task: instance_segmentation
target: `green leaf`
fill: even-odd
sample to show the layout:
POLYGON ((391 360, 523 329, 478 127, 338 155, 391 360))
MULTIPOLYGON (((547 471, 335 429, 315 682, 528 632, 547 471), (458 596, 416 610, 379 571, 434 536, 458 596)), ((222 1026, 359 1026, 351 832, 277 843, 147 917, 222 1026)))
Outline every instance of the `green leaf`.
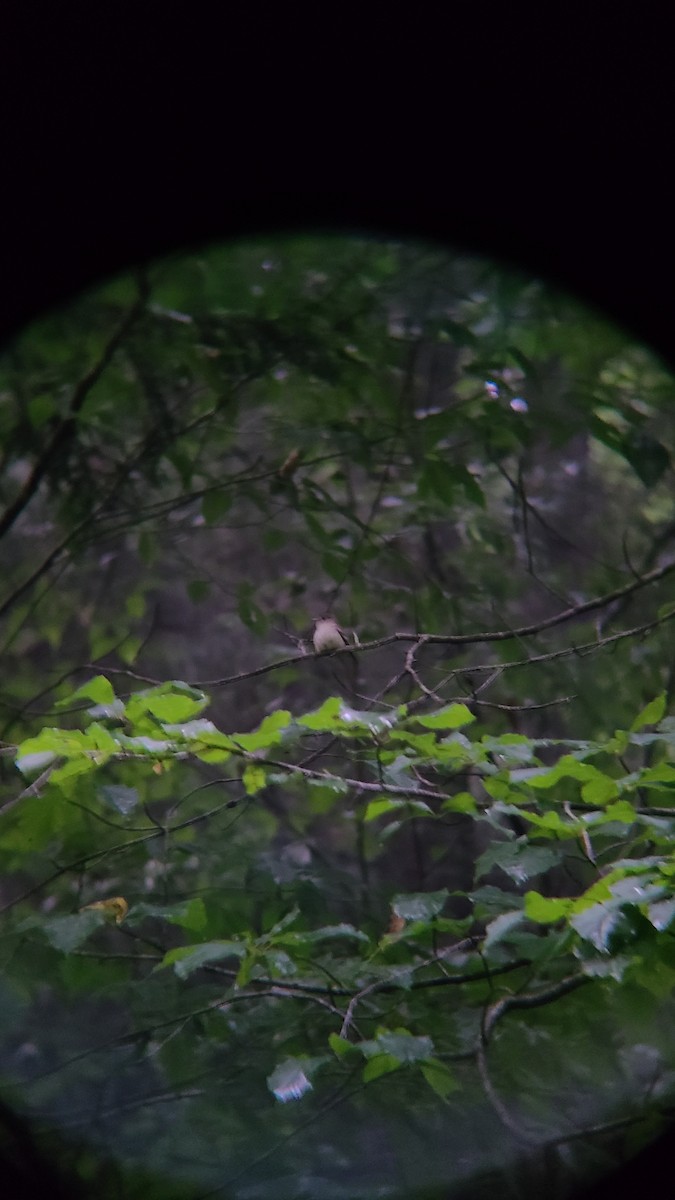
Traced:
POLYGON ((301 726, 319 732, 333 731, 340 718, 340 712, 343 701, 338 697, 329 697, 320 708, 312 712, 296 718, 296 723, 301 726))
POLYGON ((351 939, 369 944, 370 940, 365 932, 347 923, 342 923, 338 925, 321 927, 317 930, 285 933, 274 940, 285 945, 299 947, 310 947, 318 942, 340 938, 351 939))
POLYGON ((70 707, 74 701, 86 698, 102 705, 112 705, 116 698, 114 691, 110 682, 105 676, 99 675, 90 680, 68 696, 58 701, 55 706, 58 709, 70 707))
POLYGON ((95 720, 112 720, 119 723, 125 716, 126 711, 124 702, 117 697, 111 704, 99 704, 88 707, 86 711, 88 716, 95 720))
POLYGON ((144 643, 145 639, 139 636, 128 636, 121 645, 117 649, 119 656, 127 666, 131 666, 134 662, 139 651, 144 643))
POLYGON ((418 940, 428 945, 431 939, 440 935, 449 934, 456 938, 467 933, 472 923, 470 918, 460 919, 441 917, 434 917, 428 920, 420 920, 407 922, 402 930, 397 933, 387 933, 379 940, 379 948, 384 949, 402 940, 408 942, 412 940, 418 940))
POLYGON ((372 734, 378 735, 388 732, 393 729, 395 722, 394 718, 389 714, 376 713, 352 709, 343 702, 341 706, 339 714, 341 726, 346 730, 364 730, 372 734))
POLYGON ((500 942, 508 938, 508 934, 516 927, 522 924, 527 914, 520 910, 516 910, 501 914, 488 924, 482 948, 487 951, 500 942))
POLYGON ((553 836, 569 838, 578 837, 582 823, 578 821, 564 821, 556 810, 548 811, 542 815, 523 809, 517 809, 518 817, 533 825, 538 829, 553 836))
POLYGON ((618 787, 615 780, 599 773, 581 787, 581 798, 590 805, 603 805, 614 799, 618 794, 618 787))
POLYGON ((604 952, 609 952, 616 935, 620 930, 624 920, 622 910, 618 904, 611 904, 599 903, 574 914, 570 919, 570 923, 583 940, 588 941, 598 949, 604 952))
POLYGON ((185 722, 199 714, 209 703, 208 697, 201 691, 179 680, 172 680, 155 687, 134 692, 126 703, 126 715, 129 722, 133 725, 137 724, 145 714, 150 714, 158 720, 164 722, 185 722))
POLYGON ((262 960, 263 964, 267 969, 271 977, 276 977, 287 978, 297 974, 298 969, 295 963, 285 950, 274 947, 265 950, 262 960))
POLYGON ((596 825, 601 825, 607 822, 619 822, 631 825, 636 819, 636 811, 633 805, 629 801, 624 799, 608 805, 603 814, 600 820, 596 822, 596 825))
POLYGON ((506 911, 510 911, 515 908, 524 906, 524 899, 510 892, 506 892, 499 888, 492 885, 485 885, 467 893, 467 898, 473 903, 476 920, 483 920, 489 919, 506 911))
POLYGON ((649 920, 656 929, 661 932, 669 928, 675 918, 675 898, 667 898, 647 905, 647 915, 649 920))
POLYGON ((381 1030, 374 1039, 357 1043, 358 1047, 366 1058, 370 1059, 384 1054, 389 1055, 396 1059, 398 1064, 408 1065, 429 1059, 433 1054, 434 1048, 432 1039, 428 1036, 414 1036, 406 1029, 398 1029, 394 1031, 381 1030))
POLYGON ((498 866, 510 878, 519 884, 525 883, 530 877, 544 873, 560 862, 562 850, 531 845, 525 841, 518 840, 509 842, 495 842, 480 855, 476 863, 476 880, 486 875, 494 866, 498 866))
POLYGON ((624 976, 632 961, 629 956, 616 956, 601 958, 597 957, 582 959, 582 972, 592 978, 611 978, 619 982, 623 981, 624 976))
POLYGON ((665 880, 658 875, 655 879, 652 873, 646 873, 641 877, 634 875, 630 875, 612 882, 610 886, 610 891, 613 898, 635 905, 643 905, 649 902, 661 899, 665 893, 666 887, 665 880))
MULTIPOLYGON (((481 743, 488 752, 499 756, 498 763, 509 766, 513 763, 529 763, 535 759, 535 743, 530 739, 518 734, 508 734, 495 737, 486 735, 481 738, 481 743)), ((513 772, 511 776, 512 780, 526 778, 526 772, 519 774, 513 772)))
POLYGON ((441 811, 448 811, 476 815, 478 811, 474 798, 469 792, 461 792, 445 799, 441 807, 441 811))
POLYGON ((427 729, 457 729, 472 723, 476 719, 464 703, 455 703, 441 709, 434 713, 426 716, 417 716, 413 719, 427 729))
POLYGON ((425 1080, 436 1094, 443 1100, 451 1093, 461 1089, 461 1085, 454 1074, 448 1066, 438 1059, 431 1058, 421 1064, 420 1069, 425 1080))
POLYGON ((383 797, 369 802, 365 811, 364 817, 364 821, 368 822, 372 821, 385 814, 394 811, 398 811, 404 806, 404 802, 400 800, 394 800, 383 797))
POLYGON ((98 763, 92 758, 83 757, 78 759, 69 761, 54 770, 50 777, 50 784, 58 787, 67 795, 72 795, 76 788, 76 780, 81 776, 94 771, 102 764, 100 759, 98 763))
POLYGON ((246 986, 250 980, 254 969, 260 963, 261 955, 257 950, 249 950, 243 958, 235 979, 235 988, 240 989, 246 986))
POLYGON ((563 755, 553 767, 532 769, 527 777, 530 787, 538 789, 548 789, 552 787, 562 778, 568 776, 585 781, 593 775, 593 770, 570 755, 563 755))
POLYGON ((386 1074, 392 1073, 401 1068, 402 1064, 399 1059, 392 1055, 383 1053, 379 1053, 375 1056, 370 1058, 363 1070, 362 1077, 364 1083, 370 1082, 386 1074))
POLYGON ((381 798, 369 802, 363 819, 369 822, 386 813, 393 811, 398 811, 410 816, 418 815, 422 816, 427 815, 432 816, 434 811, 423 801, 413 799, 399 800, 381 798))
POLYGON ((396 915, 407 921, 427 921, 439 915, 444 907, 449 895, 447 888, 435 892, 402 894, 395 896, 391 902, 391 907, 396 915))
POLYGON ((347 784, 340 779, 322 781, 314 780, 308 780, 308 795, 312 813, 316 815, 324 815, 334 810, 339 795, 345 795, 349 790, 347 784))
POLYGON ((199 934, 207 927, 207 916, 203 900, 199 896, 188 900, 180 901, 174 904, 162 906, 142 902, 135 904, 132 911, 127 919, 127 923, 133 925, 138 924, 147 917, 162 919, 199 934))
POLYGON ((245 768, 241 778, 247 795, 253 795, 264 789, 267 783, 267 776, 264 768, 257 764, 248 764, 245 768))
POLYGON ((338 1059, 343 1059, 355 1049, 354 1045, 348 1040, 334 1033, 330 1033, 328 1041, 330 1047, 338 1059))
POLYGON ((88 762, 93 766, 119 750, 119 744, 111 734, 101 725, 93 722, 85 732, 74 730, 63 730, 56 728, 45 728, 36 737, 28 739, 19 745, 17 752, 16 765, 23 774, 31 773, 38 769, 42 769, 56 758, 75 759, 82 759, 85 764, 83 769, 88 769, 88 762))
MULTIPOLYGON (((144 704, 144 711, 150 712, 160 721, 164 723, 184 723, 201 712, 208 702, 204 696, 198 699, 181 695, 159 695, 154 697, 147 697, 144 704)), ((128 705, 127 714, 130 720, 134 719, 130 711, 132 705, 128 705)))
POLYGON ((89 911, 67 916, 52 918, 43 922, 41 927, 50 944, 64 953, 70 953, 84 943, 95 930, 105 924, 105 917, 100 911, 89 911))
POLYGON ((30 753, 22 753, 16 760, 16 765, 19 770, 24 776, 28 776, 40 773, 57 760, 59 756, 56 752, 48 750, 43 750, 30 753))
POLYGON ((635 719, 630 728, 630 732, 635 732, 643 728, 648 725, 655 725, 661 720, 665 713, 667 700, 666 693, 664 690, 653 700, 645 706, 635 719))
POLYGON ((259 750, 267 749, 282 742, 284 734, 293 723, 292 714, 287 710, 279 709, 267 716, 256 730, 245 734, 237 733, 231 735, 230 744, 235 744, 240 748, 252 753, 259 750))
POLYGON ((636 776, 636 785, 640 787, 645 787, 672 793, 672 791, 675 786, 675 765, 671 765, 667 763, 662 763, 657 766, 644 769, 636 776))
POLYGON ((243 958, 247 952, 247 948, 244 943, 224 940, 204 943, 195 946, 179 947, 168 951, 156 970, 173 965, 177 976, 182 979, 188 978, 190 974, 207 964, 234 957, 243 958))
POLYGON ((562 919, 566 918, 572 909, 572 900, 545 897, 535 891, 528 891, 525 896, 525 917, 540 924, 548 924, 555 923, 562 919))
POLYGON ((266 941, 274 939, 296 921, 300 914, 300 909, 295 905, 279 919, 266 934, 263 935, 261 940, 266 941))
POLYGON ((150 757, 163 757, 171 754, 176 748, 173 742, 167 739, 160 739, 147 736, 127 736, 120 733, 117 738, 120 748, 140 754, 146 754, 150 757))

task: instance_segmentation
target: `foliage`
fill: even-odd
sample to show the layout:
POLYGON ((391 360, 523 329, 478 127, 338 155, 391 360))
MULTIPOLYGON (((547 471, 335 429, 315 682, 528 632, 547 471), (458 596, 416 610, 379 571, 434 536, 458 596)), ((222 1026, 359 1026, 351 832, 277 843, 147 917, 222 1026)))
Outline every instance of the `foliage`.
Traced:
POLYGON ((672 381, 643 349, 543 286, 437 250, 342 238, 211 249, 114 282, 25 334, 0 364, 0 417, 5 451, 0 534, 6 547, 0 896, 3 903, 1 1093, 39 1131, 63 1135, 62 1159, 83 1179, 97 1158, 115 1164, 97 1194, 282 1196, 443 1195, 473 1179, 478 1197, 497 1171, 504 1195, 540 1188, 604 1169, 654 1135, 674 1109, 675 730, 672 645, 672 381), (336 611, 359 631, 344 651, 315 656, 308 630, 310 615, 336 611))

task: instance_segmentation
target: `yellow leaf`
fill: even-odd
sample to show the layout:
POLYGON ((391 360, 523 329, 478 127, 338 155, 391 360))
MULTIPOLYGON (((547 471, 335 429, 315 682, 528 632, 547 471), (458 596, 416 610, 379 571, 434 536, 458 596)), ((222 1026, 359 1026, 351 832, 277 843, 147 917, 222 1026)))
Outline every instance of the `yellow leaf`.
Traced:
POLYGON ((117 896, 89 904, 84 906, 80 911, 93 910, 99 910, 103 912, 105 916, 113 918, 118 925, 122 923, 127 914, 129 906, 126 900, 122 897, 117 896))

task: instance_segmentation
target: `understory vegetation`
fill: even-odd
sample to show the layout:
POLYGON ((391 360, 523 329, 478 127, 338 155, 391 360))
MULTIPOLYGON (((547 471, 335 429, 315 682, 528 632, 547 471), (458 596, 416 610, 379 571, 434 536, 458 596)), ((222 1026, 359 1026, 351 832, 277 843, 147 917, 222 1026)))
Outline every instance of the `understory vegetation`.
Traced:
POLYGON ((439 248, 353 238, 305 237, 211 248, 131 272, 29 328, 0 359, 2 682, 0 688, 0 1120, 11 1173, 29 1181, 47 1159, 75 1186, 129 1199, 426 1197, 562 1197, 631 1156, 664 1129, 675 1109, 674 929, 675 653, 674 383, 662 365, 623 332, 540 283, 439 248), (327 613, 339 620, 350 646, 331 654, 314 654, 311 621, 327 613))

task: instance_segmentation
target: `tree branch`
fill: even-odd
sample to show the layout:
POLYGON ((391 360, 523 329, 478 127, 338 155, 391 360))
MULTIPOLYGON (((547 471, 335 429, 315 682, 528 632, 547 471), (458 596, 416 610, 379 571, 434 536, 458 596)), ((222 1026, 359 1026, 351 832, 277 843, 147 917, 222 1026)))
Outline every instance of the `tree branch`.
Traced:
MULTIPOLYGON (((492 633, 482 633, 471 635, 446 636, 422 633, 416 634, 397 633, 377 640, 333 651, 330 657, 346 654, 358 654, 398 642, 407 641, 441 644, 476 644, 524 636, 523 628, 492 633)), ((675 618, 675 607, 673 611, 653 620, 608 637, 579 645, 574 645, 528 658, 500 664, 499 672, 571 655, 581 656, 630 637, 637 637, 675 618)), ((190 686, 200 688, 224 687, 273 672, 281 668, 301 662, 314 662, 316 655, 307 653, 290 656, 232 676, 203 680, 185 680, 190 686)), ((87 669, 125 677, 149 684, 159 685, 165 681, 126 668, 104 667, 96 663, 87 663, 75 668, 73 672, 87 669)), ((481 671, 495 671, 495 663, 464 666, 459 669, 462 673, 481 671)), ((534 634, 556 622, 552 620, 526 629, 526 634, 534 634)), ((386 691, 407 674, 405 666, 382 691, 386 691)), ((675 568, 675 562, 654 575, 659 579, 675 568)), ((596 606, 608 600, 605 596, 592 604, 596 606)), ((580 606, 573 614, 586 610, 586 606, 580 606)), ((453 671, 447 679, 459 672, 453 671)))
POLYGON ((503 997, 486 1009, 483 1020, 482 1035, 483 1042, 487 1044, 495 1026, 511 1008, 533 1008, 548 1004, 592 981, 590 976, 577 974, 567 977, 550 987, 547 987, 535 992, 503 997))
POLYGON ((90 370, 76 385, 67 414, 59 423, 35 463, 28 477, 14 500, 0 516, 0 539, 5 535, 28 504, 59 453, 63 450, 75 433, 77 416, 89 394, 100 378, 115 352, 145 307, 148 294, 148 283, 140 277, 138 297, 104 348, 99 358, 90 370))

